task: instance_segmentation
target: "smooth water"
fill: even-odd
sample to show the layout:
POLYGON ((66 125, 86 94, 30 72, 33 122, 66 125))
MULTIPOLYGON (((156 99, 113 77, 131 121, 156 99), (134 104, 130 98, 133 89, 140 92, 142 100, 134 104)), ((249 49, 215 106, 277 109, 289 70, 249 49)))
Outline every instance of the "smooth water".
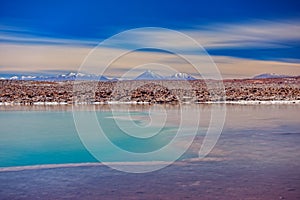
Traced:
POLYGON ((96 161, 94 159, 84 147, 81 143, 77 134, 72 118, 72 113, 63 111, 10 111, 6 112, 0 112, 1 135, 0 142, 1 143, 0 150, 0 167, 29 165, 50 164, 67 163, 90 162, 96 161))
MULTIPOLYGON (((58 109, 54 107, 49 109, 41 108, 34 109, 26 106, 12 109, 7 108, 0 110, 0 167, 23 166, 31 165, 54 164, 77 163, 98 162, 89 152, 82 143, 75 127, 72 112, 69 108, 58 109)), ((227 105, 227 113, 225 125, 220 140, 220 144, 226 137, 226 144, 222 144, 225 151, 229 152, 235 150, 234 158, 247 156, 247 152, 258 152, 257 156, 263 156, 258 153, 263 152, 262 149, 273 150, 279 154, 276 150, 295 145, 295 150, 300 149, 296 146, 300 141, 300 118, 299 111, 300 105, 227 105)), ((180 109, 177 107, 168 107, 154 106, 152 119, 149 118, 147 108, 137 106, 129 109, 130 118, 129 120, 126 114, 129 107, 124 105, 113 115, 108 109, 96 109, 96 115, 100 125, 107 134, 107 137, 117 146, 127 151, 138 153, 153 151, 167 145, 176 134, 179 124, 180 109), (139 134, 146 137, 153 131, 159 133, 159 137, 156 135, 147 140, 130 136, 120 129, 114 121, 118 117, 125 128, 135 130, 139 130, 136 126, 132 127, 132 120, 135 125, 147 127, 144 130, 134 134, 139 134), (168 110, 171 117, 161 126, 162 108, 168 110)), ((201 138, 204 134, 211 116, 209 115, 210 105, 187 105, 183 107, 190 113, 189 119, 201 118, 197 135, 201 145, 201 138), (198 115, 194 110, 201 109, 202 116, 198 115)), ((110 146, 98 146, 105 154, 102 161, 117 161, 125 162, 130 161, 111 151, 110 146)), ((181 159, 197 157, 197 150, 190 149, 181 159)), ((191 128, 187 123, 184 128, 186 135, 182 135, 182 141, 189 137, 191 128)), ((290 152, 293 156, 297 157, 297 152, 290 152)), ((92 112, 90 111, 79 111, 82 112, 92 112)), ((164 160, 163 157, 158 160, 164 160)))

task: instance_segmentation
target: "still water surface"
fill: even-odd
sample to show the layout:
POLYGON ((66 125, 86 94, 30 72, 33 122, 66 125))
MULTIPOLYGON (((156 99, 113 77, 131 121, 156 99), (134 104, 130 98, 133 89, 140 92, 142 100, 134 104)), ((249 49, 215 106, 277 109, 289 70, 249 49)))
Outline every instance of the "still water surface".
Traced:
MULTIPOLYGON (((98 162, 83 145, 77 133, 73 119, 72 111, 68 106, 62 107, 25 107, 2 107, 0 113, 0 167, 24 166, 31 165, 98 162)), ((299 162, 300 122, 300 105, 227 105, 227 114, 224 128, 218 143, 212 153, 207 157, 212 159, 251 159, 261 162, 278 162, 295 163, 299 162)), ((180 109, 175 106, 152 106, 152 120, 148 115, 149 106, 134 106, 124 105, 118 107, 113 116, 108 107, 103 106, 95 108, 97 117, 103 129, 114 144, 125 150, 138 153, 143 152, 153 151, 162 147, 169 143, 176 133, 179 125, 180 115, 180 109), (114 120, 121 117, 123 125, 130 129, 132 120, 138 125, 147 127, 139 134, 147 136, 150 132, 159 131, 160 137, 153 137, 149 140, 145 141, 126 135, 119 129, 114 120), (155 115, 160 116, 163 109, 168 109, 169 120, 161 126, 160 121, 155 121, 155 115), (126 118, 129 109, 130 119, 126 118)), ((211 105, 185 105, 183 109, 187 109, 191 120, 199 117, 200 121, 196 139, 191 147, 180 159, 197 159, 198 151, 208 126, 210 118, 211 105), (194 111, 201 110, 201 115, 194 111)), ((102 161, 119 162, 125 162, 129 161, 110 150, 108 146, 100 146, 101 150, 106 150, 102 161)), ((189 124, 185 124, 186 135, 181 137, 183 141, 191 134, 189 124)), ((166 158, 162 157, 157 160, 163 160, 166 158)))

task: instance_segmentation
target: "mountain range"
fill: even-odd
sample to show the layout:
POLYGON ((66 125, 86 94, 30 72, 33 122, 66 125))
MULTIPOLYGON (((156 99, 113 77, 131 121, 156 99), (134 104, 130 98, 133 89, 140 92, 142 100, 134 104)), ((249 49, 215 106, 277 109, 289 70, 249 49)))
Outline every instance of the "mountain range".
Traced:
POLYGON ((28 75, 15 75, 13 74, 9 76, 7 75, 0 77, 0 80, 24 80, 43 81, 58 81, 77 80, 97 80, 106 81, 110 80, 108 78, 104 76, 100 76, 89 74, 80 73, 74 72, 69 72, 71 73, 56 75, 48 75, 50 76, 42 75, 38 76, 28 75))
MULTIPOLYGON (((105 76, 100 76, 92 74, 88 74, 76 72, 68 72, 70 73, 55 75, 30 75, 8 74, 0 74, 0 80, 22 80, 45 81, 62 81, 79 80, 102 81, 116 81, 120 79, 116 78, 109 78, 105 76)), ((150 70, 146 70, 146 71, 134 78, 125 80, 196 80, 196 78, 195 78, 189 74, 185 73, 177 73, 170 76, 162 76, 150 70)), ((292 77, 294 76, 286 75, 282 75, 271 73, 263 73, 265 74, 260 74, 253 77, 253 79, 257 79, 278 78, 285 78, 292 77)))
POLYGON ((152 70, 148 70, 146 71, 135 78, 134 80, 195 80, 197 79, 188 74, 184 73, 177 73, 171 76, 162 76, 156 73, 151 71, 152 70))
MULTIPOLYGON (((22 80, 43 81, 61 81, 78 80, 82 80, 109 81, 115 81, 119 79, 117 78, 109 78, 105 76, 100 76, 92 74, 88 74, 76 72, 70 72, 66 74, 54 75, 48 75, 50 76, 42 75, 38 76, 30 75, 26 75, 10 74, 8 75, 6 74, 1 77, 1 74, 0 76, 0 80, 22 80)), ((171 76, 162 76, 150 70, 148 70, 143 73, 132 79, 130 80, 196 80, 195 78, 188 74, 184 73, 177 73, 171 76)))

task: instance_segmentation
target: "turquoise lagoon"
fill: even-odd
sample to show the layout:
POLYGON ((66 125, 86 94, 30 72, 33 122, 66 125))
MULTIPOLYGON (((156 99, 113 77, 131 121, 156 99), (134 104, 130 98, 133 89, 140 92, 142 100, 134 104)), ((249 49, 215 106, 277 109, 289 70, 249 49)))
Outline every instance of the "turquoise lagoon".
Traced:
MULTIPOLYGON (((53 164, 85 163, 98 162, 84 146, 77 132, 74 121, 71 107, 67 106, 38 106, 34 107, 26 106, 5 107, 0 108, 0 167, 8 167, 38 165, 53 164)), ((219 142, 226 151, 236 153, 229 156, 238 158, 243 156, 240 152, 256 152, 263 148, 271 151, 289 146, 295 145, 293 149, 299 149, 296 143, 300 142, 300 118, 299 111, 300 105, 227 105, 226 119, 223 131, 219 142), (248 144, 241 148, 242 143, 248 144), (226 144, 222 143, 226 138, 226 144)), ((124 105, 118 107, 117 110, 113 115, 108 106, 94 107, 89 110, 77 112, 90 112, 95 109, 95 113, 101 126, 111 141, 119 147, 127 151, 139 153, 144 152, 153 151, 162 147, 168 144, 176 134, 179 124, 180 107, 176 106, 152 106, 154 119, 151 119, 148 115, 149 106, 136 106, 124 105), (154 131, 159 132, 159 136, 154 136, 147 140, 133 137, 123 133, 121 129, 119 129, 114 120, 117 116, 129 130, 133 120, 136 125, 141 126, 146 125, 146 129, 150 132, 154 131), (171 111, 171 118, 165 123, 163 127, 159 127, 159 122, 155 122, 155 115, 160 116, 163 109, 171 111), (126 118, 128 110, 130 115, 130 119, 126 118)), ((201 139, 205 134, 210 117, 210 113, 211 105, 184 105, 184 108, 190 112, 190 119, 201 118, 197 133, 198 140, 194 141, 201 143, 201 139), (193 111, 198 109, 202 112, 201 117, 193 111)), ((101 151, 105 152, 102 161, 117 162, 126 162, 130 161, 111 151, 110 146, 100 145, 101 151)), ((179 159, 193 158, 197 157, 197 150, 191 149, 179 159)), ((190 128, 188 124, 184 127, 187 133, 181 137, 183 141, 190 136, 190 128)), ((139 134, 147 134, 147 130, 139 134)), ((157 160, 164 160, 163 156, 157 160)), ((224 153, 223 157, 229 155, 224 153)), ((292 155, 297 152, 291 152, 292 155)))

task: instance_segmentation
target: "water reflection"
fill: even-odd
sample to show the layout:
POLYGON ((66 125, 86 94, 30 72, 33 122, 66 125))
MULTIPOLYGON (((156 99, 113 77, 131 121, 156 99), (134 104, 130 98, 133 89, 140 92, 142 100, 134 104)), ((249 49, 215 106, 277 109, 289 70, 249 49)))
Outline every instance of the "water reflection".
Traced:
MULTIPOLYGON (((0 163, 0 167, 45 164, 94 162, 96 161, 84 147, 79 139, 74 124, 70 106, 2 106, 0 114, 0 163)), ((281 162, 291 163, 299 161, 300 123, 299 109, 300 105, 227 105, 226 119, 224 128, 221 137, 211 153, 204 160, 236 160, 251 159, 255 161, 272 163, 281 162)), ((85 106, 83 110, 87 112, 95 110, 100 123, 105 124, 107 130, 111 132, 110 138, 120 147, 128 151, 141 152, 152 151, 165 145, 174 137, 174 129, 178 129, 178 121, 179 107, 175 105, 116 105, 115 109, 120 113, 119 118, 123 118, 121 113, 128 110, 132 113, 131 117, 138 126, 147 126, 151 121, 147 114, 151 107, 156 113, 166 109, 170 116, 163 129, 157 129, 163 137, 153 137, 151 142, 139 143, 144 139, 128 140, 128 136, 119 137, 118 131, 114 130, 110 120, 111 114, 109 105, 98 105, 96 106, 85 106)), ((184 105, 181 109, 186 109, 189 114, 187 121, 191 123, 184 126, 184 132, 176 144, 176 148, 180 148, 189 137, 193 137, 189 133, 193 119, 200 119, 198 133, 190 149, 180 160, 190 159, 190 161, 197 160, 198 154, 211 118, 211 105, 184 105), (200 116, 195 112, 196 108, 200 110, 200 116)), ((107 149, 107 159, 111 161, 122 159, 107 149)), ((160 122, 152 120, 150 128, 155 129, 160 122)), ((147 136, 147 132, 143 133, 147 136)))

